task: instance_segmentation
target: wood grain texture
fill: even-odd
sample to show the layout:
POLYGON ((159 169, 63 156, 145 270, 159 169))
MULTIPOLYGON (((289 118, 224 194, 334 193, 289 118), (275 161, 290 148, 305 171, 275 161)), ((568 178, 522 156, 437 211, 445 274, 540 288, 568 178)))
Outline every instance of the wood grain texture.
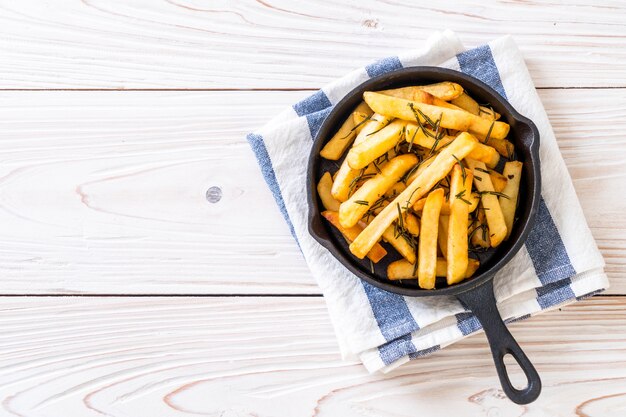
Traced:
MULTIPOLYGON (((263 180, 244 135, 308 92, 105 92, 0 92, 0 224, 4 225, 0 240, 0 294, 58 293, 175 293, 319 293, 318 289, 263 180), (223 192, 217 204, 208 202, 206 191, 215 186, 223 192)), ((626 90, 541 90, 588 221, 606 259, 613 293, 626 293, 626 201, 621 192, 626 186, 626 141, 621 133, 626 129, 626 90)))
POLYGON ((354 0, 338 2, 321 0, 302 2, 283 0, 235 1, 170 0, 158 2, 146 0, 129 2, 120 0, 49 1, 24 0, 0 2, 0 71, 2 88, 291 88, 318 87, 353 69, 385 56, 416 47, 433 31, 447 28, 457 31, 467 46, 476 46, 501 35, 512 33, 528 59, 528 65, 539 87, 626 86, 626 5, 621 1, 587 2, 580 0, 568 2, 531 1, 463 1, 447 0, 436 2, 354 0))
POLYGON ((74 416, 289 416, 394 416, 557 416, 622 417, 626 412, 626 312, 623 298, 598 297, 509 326, 538 369, 544 384, 542 396, 534 403, 523 408, 503 398, 484 336, 476 335, 421 360, 403 366, 387 375, 369 375, 359 363, 341 361, 322 298, 227 298, 4 298, 0 300, 0 324, 4 332, 0 344, 0 415, 4 416, 43 417, 74 416))

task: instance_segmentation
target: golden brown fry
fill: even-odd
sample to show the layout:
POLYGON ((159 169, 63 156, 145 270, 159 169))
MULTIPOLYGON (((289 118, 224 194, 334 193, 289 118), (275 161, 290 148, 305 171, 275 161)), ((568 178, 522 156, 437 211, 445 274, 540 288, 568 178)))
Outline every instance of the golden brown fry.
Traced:
POLYGON ((414 121, 417 116, 423 124, 427 121, 422 115, 428 117, 433 123, 441 118, 440 127, 454 129, 482 135, 486 135, 491 128, 491 137, 499 139, 505 138, 509 131, 510 127, 508 124, 498 121, 492 122, 470 113, 466 111, 450 109, 408 100, 373 92, 364 92, 364 99, 373 110, 388 117, 395 117, 409 121, 414 121))
MULTIPOLYGON (((438 240, 439 248, 444 258, 447 258, 447 243, 448 233, 449 219, 449 215, 443 215, 443 213, 440 213, 439 224, 438 236, 438 240)), ((445 276, 446 274, 444 271, 444 274, 439 276, 445 276)))
POLYGON ((496 112, 492 109, 488 107, 483 106, 479 106, 479 116, 492 121, 499 120, 501 116, 500 114, 496 112))
POLYGON ((357 170, 365 167, 394 148, 402 139, 402 135, 407 122, 400 120, 395 120, 381 130, 371 134, 362 141, 351 148, 346 157, 350 168, 357 170))
MULTIPOLYGON (((360 171, 351 169, 347 161, 345 158, 336 174, 331 191, 334 198, 341 202, 346 201, 349 197, 352 183, 359 175, 360 171)), ((355 137, 354 144, 356 145, 362 142, 367 136, 369 134, 386 126, 392 120, 379 114, 374 114, 371 118, 365 125, 359 134, 355 137)))
POLYGON ((475 115, 479 115, 480 111, 480 105, 465 92, 456 98, 451 100, 451 103, 461 108, 470 113, 475 115))
POLYGON ((355 110, 344 122, 340 128, 330 140, 325 145, 320 152, 320 155, 326 159, 333 160, 338 160, 350 146, 358 133, 354 119, 354 113, 365 114, 367 118, 373 113, 365 102, 361 102, 355 109, 355 110))
POLYGON ((414 236, 419 236, 420 230, 419 221, 417 217, 413 214, 406 212, 405 212, 403 216, 403 218, 404 226, 409 233, 414 236))
POLYGON ((474 175, 474 185, 481 195, 481 202, 484 209, 487 222, 489 229, 489 236, 491 247, 497 247, 503 241, 507 233, 507 229, 504 217, 494 189, 488 172, 484 163, 468 158, 466 160, 474 175))
POLYGON ((405 189, 406 189, 406 185, 401 182, 399 182, 395 184, 385 193, 385 197, 397 196, 398 195, 405 189))
POLYGON ((390 244, 408 261, 413 264, 416 262, 416 258, 415 251, 412 245, 403 237, 395 233, 394 227, 390 225, 385 231, 382 236, 385 241, 390 244))
POLYGON ((499 162, 500 156, 497 150, 490 146, 478 143, 470 155, 468 155, 469 158, 484 162, 489 168, 495 168, 499 162))
POLYGON ((407 123, 406 127, 405 140, 413 146, 419 146, 433 151, 437 151, 448 144, 453 141, 455 137, 446 135, 442 135, 438 142, 435 138, 437 133, 428 129, 426 133, 416 123, 407 123))
MULTIPOLYGON (((417 271, 414 272, 414 265, 404 259, 396 261, 390 263, 387 268, 387 275, 389 280, 412 279, 417 278, 417 271)), ((437 258, 436 265, 436 277, 445 277, 447 270, 447 261, 443 258, 437 258)), ((476 271, 480 265, 478 260, 470 258, 468 263, 468 267, 463 278, 470 278, 476 271)))
POLYGON ((470 241, 473 247, 490 248, 489 233, 488 226, 486 221, 485 212, 482 206, 480 204, 477 209, 477 219, 473 221, 469 228, 470 241))
POLYGON ((416 178, 422 174, 424 170, 430 166, 435 159, 436 155, 434 155, 419 163, 418 167, 415 169, 413 171, 408 177, 406 181, 407 186, 411 184, 416 178))
POLYGON ((378 215, 373 220, 350 246, 351 253, 361 259, 381 237, 383 233, 397 218, 399 214, 397 208, 399 204, 401 211, 405 211, 427 193, 442 179, 448 174, 457 160, 461 160, 469 154, 477 142, 473 136, 467 133, 462 133, 436 156, 431 164, 418 176, 414 180, 399 196, 378 215))
MULTIPOLYGON (((321 213, 332 225, 338 229, 349 243, 353 241, 362 231, 364 229, 364 225, 360 223, 350 228, 345 228, 340 225, 338 212, 327 210, 321 213)), ((378 242, 366 256, 375 263, 379 262, 387 253, 387 252, 378 242)))
POLYGON ((498 198, 507 228, 507 234, 505 239, 508 239, 512 230, 519 193, 519 189, 522 173, 523 163, 518 161, 506 162, 503 172, 504 176, 508 179, 506 186, 501 192, 509 198, 507 198, 502 196, 498 198))
POLYGON ((480 201, 480 195, 476 192, 472 192, 471 197, 469 200, 471 203, 469 207, 469 213, 471 213, 475 211, 480 201))
MULTIPOLYGON (((413 206, 413 210, 417 212, 421 212, 423 209, 426 201, 426 197, 424 197, 417 201, 413 206)), ((446 215, 446 216, 450 214, 450 206, 448 202, 446 201, 445 200, 441 208, 441 215, 446 215)))
POLYGON ((365 214, 373 203, 381 197, 390 188, 413 166, 418 162, 417 157, 412 154, 405 154, 394 158, 381 168, 381 172, 374 177, 368 180, 347 200, 340 205, 339 213, 341 224, 345 227, 350 227, 356 224, 365 214))
POLYGON ((339 210, 340 202, 333 198, 330 191, 331 190, 333 181, 330 172, 325 172, 319 182, 317 186, 317 190, 323 205, 326 210, 337 211, 339 210))
POLYGON ((421 222, 421 235, 419 240, 418 253, 418 285, 424 289, 433 289, 435 286, 437 253, 437 238, 439 226, 438 225, 441 206, 444 200, 444 190, 439 188, 431 192, 428 196, 422 213, 421 222))
POLYGON ((411 100, 416 100, 416 97, 420 97, 422 91, 442 100, 449 101, 457 97, 463 93, 463 89, 459 84, 450 82, 441 82, 439 83, 421 86, 412 86, 388 90, 380 91, 380 93, 411 100))
POLYGON ((502 192, 502 190, 506 187, 507 181, 507 177, 493 170, 489 170, 489 175, 493 185, 494 189, 494 191, 498 192, 502 192))
POLYGON ((514 145, 509 141, 505 139, 498 139, 491 137, 487 140, 485 135, 476 135, 476 136, 480 143, 484 144, 493 148, 502 156, 506 158, 510 159, 514 153, 514 145))
POLYGON ((450 184, 450 211, 447 244, 447 254, 446 258, 448 262, 447 281, 448 285, 454 284, 463 280, 465 272, 468 266, 468 218, 472 186, 473 176, 471 171, 458 164, 453 167, 450 184))

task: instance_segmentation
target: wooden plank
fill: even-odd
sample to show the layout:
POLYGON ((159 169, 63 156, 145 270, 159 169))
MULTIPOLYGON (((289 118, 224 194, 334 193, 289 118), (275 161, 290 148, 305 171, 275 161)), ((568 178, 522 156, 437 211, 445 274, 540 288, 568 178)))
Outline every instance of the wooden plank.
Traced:
MULTIPOLYGON (((405 416, 418 414, 425 417, 446 415, 469 416, 566 415, 614 417, 624 415, 624 382, 626 378, 626 311, 623 297, 598 297, 509 326, 539 371, 544 386, 540 400, 523 408, 503 398, 484 336, 478 334, 432 355, 405 365, 387 375, 369 375, 359 363, 341 361, 322 298, 40 298, 1 298, 0 321, 4 336, 0 340, 0 407, 3 415, 49 417, 64 415, 97 416, 172 416, 195 415, 226 416, 405 416)), ((522 375, 513 371, 514 381, 522 375)))
POLYGON ((422 41, 433 31, 448 28, 457 31, 467 46, 474 46, 511 32, 528 59, 528 64, 538 86, 626 86, 626 24, 626 7, 622 1, 610 1, 599 4, 579 0, 564 3, 556 2, 443 1, 418 5, 408 0, 390 3, 371 0, 340 2, 269 0, 250 2, 226 2, 208 3, 198 0, 143 1, 137 2, 93 0, 78 2, 53 2, 46 6, 35 0, 4 3, 0 15, 0 70, 3 88, 289 88, 318 87, 355 68, 411 48, 419 48, 422 41))
MULTIPOLYGON (((308 92, 110 92, 0 92, 0 208, 0 222, 3 226, 0 242, 0 294, 52 293, 212 293, 319 293, 317 288, 267 188, 244 136, 308 92), (223 195, 217 203, 209 203, 204 194, 212 187, 219 187, 223 195)), ((541 90, 591 228, 607 260, 613 293, 626 293, 626 201, 621 194, 626 185, 626 174, 623 169, 626 143, 621 132, 626 131, 626 90, 541 90)))

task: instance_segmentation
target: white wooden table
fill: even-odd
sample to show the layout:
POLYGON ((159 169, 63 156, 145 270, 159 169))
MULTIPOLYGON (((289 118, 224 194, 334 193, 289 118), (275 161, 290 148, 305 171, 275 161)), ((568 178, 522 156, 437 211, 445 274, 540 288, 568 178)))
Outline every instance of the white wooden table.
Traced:
POLYGON ((247 0, 243 1, 173 0, 158 1, 54 0, 46 2, 1 0, 0 5, 0 416, 439 416, 626 416, 626 4, 622 1, 589 2, 459 1, 416 2, 247 0), (368 375, 359 363, 341 361, 325 309, 324 302, 263 181, 244 136, 280 110, 352 68, 418 45, 431 31, 443 28, 455 29, 468 47, 511 32, 523 51, 553 126, 589 223, 606 260, 612 288, 603 295, 509 326, 543 375, 543 397, 526 408, 503 399, 483 334, 471 337, 424 360, 413 362, 388 375, 368 375), (221 200, 210 204, 205 192, 219 186, 221 200))

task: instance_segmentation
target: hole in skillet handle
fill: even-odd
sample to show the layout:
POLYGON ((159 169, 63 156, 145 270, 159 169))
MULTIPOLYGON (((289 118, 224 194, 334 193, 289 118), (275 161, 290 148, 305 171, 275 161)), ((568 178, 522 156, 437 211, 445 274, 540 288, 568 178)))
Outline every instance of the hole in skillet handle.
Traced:
POLYGON ((475 288, 457 295, 460 301, 476 315, 484 330, 489 343, 497 372, 503 391, 512 401, 518 404, 527 404, 536 400, 541 392, 541 380, 535 368, 511 334, 500 316, 493 291, 493 280, 491 279, 475 288), (504 357, 509 354, 514 358, 524 373, 528 382, 526 388, 516 389, 511 382, 504 361, 504 357))

